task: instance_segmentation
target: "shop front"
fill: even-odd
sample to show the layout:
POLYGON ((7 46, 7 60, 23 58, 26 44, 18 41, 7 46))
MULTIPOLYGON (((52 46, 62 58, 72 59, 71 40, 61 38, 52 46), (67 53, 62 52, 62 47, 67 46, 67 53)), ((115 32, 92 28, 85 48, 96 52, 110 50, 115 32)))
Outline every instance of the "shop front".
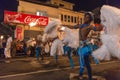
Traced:
POLYGON ((28 14, 21 13, 17 12, 9 11, 4 11, 4 23, 12 25, 16 25, 14 26, 16 27, 14 33, 14 38, 16 38, 18 40, 25 40, 23 39, 27 40, 31 38, 35 38, 37 34, 38 35, 41 34, 43 31, 45 27, 48 23, 49 20, 48 17, 43 16, 39 16, 28 14))

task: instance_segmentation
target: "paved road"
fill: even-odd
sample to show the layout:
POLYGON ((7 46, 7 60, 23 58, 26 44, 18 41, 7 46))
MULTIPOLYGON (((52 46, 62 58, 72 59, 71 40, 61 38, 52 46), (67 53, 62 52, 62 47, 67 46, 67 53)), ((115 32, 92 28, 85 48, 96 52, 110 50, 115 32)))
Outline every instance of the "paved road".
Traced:
MULTIPOLYGON (((0 80, 69 80, 69 77, 70 73, 78 73, 79 69, 78 63, 76 61, 75 64, 76 66, 74 70, 70 69, 69 65, 69 61, 66 57, 64 58, 60 58, 60 61, 58 65, 56 65, 54 60, 52 59, 47 59, 50 60, 50 63, 46 65, 41 65, 41 63, 37 63, 35 59, 27 60, 28 59, 24 60, 26 59, 20 60, 14 60, 9 64, 8 64, 1 62, 0 65, 0 80)), ((113 62, 102 62, 102 63, 98 65, 92 64, 92 68, 93 74, 98 76, 102 76, 106 78, 106 80, 120 80, 120 76, 119 78, 120 72, 120 61, 113 61, 115 62, 111 61, 113 62)), ((74 58, 74 60, 75 62, 77 58, 74 58)), ((85 69, 85 74, 87 74, 86 71, 85 69)))

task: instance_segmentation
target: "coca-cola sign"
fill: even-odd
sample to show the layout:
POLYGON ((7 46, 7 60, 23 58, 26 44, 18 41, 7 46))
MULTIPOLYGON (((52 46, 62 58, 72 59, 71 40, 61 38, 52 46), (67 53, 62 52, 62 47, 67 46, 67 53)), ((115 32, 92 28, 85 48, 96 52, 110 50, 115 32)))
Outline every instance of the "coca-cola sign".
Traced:
POLYGON ((23 28, 19 26, 17 26, 15 31, 16 33, 16 34, 15 36, 17 40, 23 40, 23 28))
POLYGON ((11 11, 4 11, 4 22, 8 23, 12 23, 10 22, 15 23, 28 24, 29 25, 31 23, 36 23, 36 25, 42 26, 46 26, 48 23, 48 17, 43 16, 39 16, 28 14, 19 13, 11 11))

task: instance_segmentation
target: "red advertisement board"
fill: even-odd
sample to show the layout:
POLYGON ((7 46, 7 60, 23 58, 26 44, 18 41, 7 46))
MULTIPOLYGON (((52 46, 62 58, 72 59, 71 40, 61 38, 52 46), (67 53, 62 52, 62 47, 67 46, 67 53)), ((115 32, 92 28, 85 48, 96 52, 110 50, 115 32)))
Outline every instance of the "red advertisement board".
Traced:
POLYGON ((4 22, 9 23, 14 23, 27 24, 29 25, 31 23, 36 23, 36 25, 42 26, 46 26, 48 23, 48 17, 42 16, 38 16, 29 14, 25 14, 11 11, 4 11, 4 22))
POLYGON ((23 31, 22 27, 16 27, 16 36, 17 40, 22 40, 23 38, 23 31))

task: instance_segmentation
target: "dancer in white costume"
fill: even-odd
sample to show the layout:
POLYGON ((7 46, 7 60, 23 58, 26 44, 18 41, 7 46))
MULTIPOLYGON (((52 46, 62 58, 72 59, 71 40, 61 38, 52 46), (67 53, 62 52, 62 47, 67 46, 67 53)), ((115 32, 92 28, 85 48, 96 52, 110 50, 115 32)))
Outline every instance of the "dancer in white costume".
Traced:
POLYGON ((52 41, 52 44, 50 52, 50 56, 54 56, 56 60, 56 64, 58 61, 58 55, 62 55, 63 53, 63 43, 62 42, 58 37, 59 34, 56 34, 59 32, 57 30, 60 26, 61 25, 60 21, 51 21, 46 27, 44 31, 44 34, 42 40, 43 42, 52 41))
POLYGON ((99 49, 93 52, 93 56, 94 56, 101 60, 110 60, 111 55, 112 56, 117 58, 120 59, 120 9, 118 9, 118 8, 106 5, 104 5, 103 7, 102 5, 101 12, 101 23, 105 28, 105 33, 101 35, 101 39, 103 44, 99 49))
MULTIPOLYGON (((101 12, 101 23, 104 27, 105 29, 104 33, 102 33, 100 38, 101 38, 103 45, 98 49, 94 51, 93 50, 92 56, 93 56, 99 59, 100 60, 110 60, 111 55, 112 56, 117 58, 120 59, 120 9, 118 9, 118 8, 106 5, 104 5, 103 7, 102 5, 101 12)), ((79 40, 77 39, 80 39, 76 36, 74 35, 78 35, 78 33, 76 29, 75 34, 74 32, 73 34, 74 30, 70 30, 68 27, 68 30, 65 26, 65 28, 63 28, 66 34, 66 36, 64 36, 64 38, 63 42, 67 42, 70 47, 78 48, 77 47, 79 46, 75 44, 79 44, 79 40), (72 37, 69 37, 70 36, 72 37)))
POLYGON ((12 37, 10 35, 9 38, 7 40, 6 47, 4 51, 5 58, 11 58, 11 47, 12 37))

